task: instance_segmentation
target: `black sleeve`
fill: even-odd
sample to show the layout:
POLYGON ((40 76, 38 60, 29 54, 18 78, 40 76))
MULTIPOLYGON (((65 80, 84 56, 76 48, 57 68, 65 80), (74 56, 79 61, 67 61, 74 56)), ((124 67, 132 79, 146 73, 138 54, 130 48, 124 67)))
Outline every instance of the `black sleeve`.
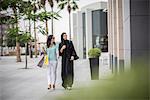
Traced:
POLYGON ((75 56, 76 54, 76 52, 72 41, 70 41, 71 47, 72 47, 71 50, 72 51, 71 56, 75 56))
POLYGON ((75 61, 76 60, 79 59, 79 58, 76 53, 74 46, 72 41, 71 40, 72 50, 72 54, 70 55, 74 56, 75 61))
POLYGON ((59 56, 62 56, 63 53, 60 52, 60 50, 62 47, 62 43, 59 44, 59 50, 58 48, 59 52, 59 56))

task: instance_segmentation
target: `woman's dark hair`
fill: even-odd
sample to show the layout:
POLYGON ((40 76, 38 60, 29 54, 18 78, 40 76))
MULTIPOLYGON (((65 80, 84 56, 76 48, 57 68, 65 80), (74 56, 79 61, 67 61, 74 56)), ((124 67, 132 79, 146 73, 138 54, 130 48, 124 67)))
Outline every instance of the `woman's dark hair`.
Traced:
POLYGON ((63 35, 67 33, 63 32, 61 35, 61 42, 63 42, 64 41, 63 36, 63 35))
MULTIPOLYGON (((49 35, 47 39, 47 48, 49 48, 51 44, 51 41, 53 37, 53 35, 49 35)), ((53 44, 55 45, 57 43, 54 42, 53 44)))

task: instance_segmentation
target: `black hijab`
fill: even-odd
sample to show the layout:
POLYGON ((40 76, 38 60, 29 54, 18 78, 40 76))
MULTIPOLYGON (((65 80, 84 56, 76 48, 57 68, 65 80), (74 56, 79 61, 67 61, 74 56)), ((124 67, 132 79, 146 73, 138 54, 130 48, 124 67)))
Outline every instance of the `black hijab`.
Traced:
POLYGON ((66 45, 68 40, 64 40, 63 37, 64 34, 66 34, 64 31, 61 35, 61 43, 65 45, 66 45))

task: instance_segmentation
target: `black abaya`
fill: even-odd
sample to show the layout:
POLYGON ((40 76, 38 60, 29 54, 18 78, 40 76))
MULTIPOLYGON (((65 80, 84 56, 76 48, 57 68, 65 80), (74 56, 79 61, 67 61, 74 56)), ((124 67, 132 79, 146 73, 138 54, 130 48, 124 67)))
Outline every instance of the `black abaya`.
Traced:
POLYGON ((73 82, 74 78, 74 71, 73 64, 74 66, 73 61, 74 60, 69 60, 71 59, 71 55, 72 56, 76 57, 76 55, 77 57, 76 52, 73 45, 72 41, 66 40, 65 40, 59 44, 59 55, 62 56, 62 68, 61 75, 62 79, 63 83, 62 81, 62 85, 64 88, 68 87, 72 87, 73 82), (61 54, 60 50, 64 44, 65 46, 66 44, 66 50, 65 48, 61 54))

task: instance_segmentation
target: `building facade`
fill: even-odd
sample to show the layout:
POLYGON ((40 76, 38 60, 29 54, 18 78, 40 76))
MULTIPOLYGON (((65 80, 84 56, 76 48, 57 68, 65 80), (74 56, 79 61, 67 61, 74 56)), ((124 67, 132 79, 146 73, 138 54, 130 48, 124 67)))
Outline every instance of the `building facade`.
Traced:
POLYGON ((104 50, 102 51, 107 51, 107 40, 105 44, 105 42, 103 42, 104 39, 102 38, 107 37, 108 31, 107 26, 107 12, 105 11, 107 8, 107 2, 98 2, 86 6, 82 8, 81 7, 81 11, 77 11, 79 12, 73 14, 73 39, 77 53, 78 53, 80 58, 84 58, 82 59, 88 58, 88 50, 94 47, 103 48, 104 50), (101 44, 101 39, 102 41, 104 45, 101 44))
POLYGON ((82 58, 88 58, 88 50, 91 48, 95 47, 99 47, 100 41, 100 37, 107 34, 108 32, 108 52, 110 56, 109 58, 110 60, 110 67, 114 73, 116 73, 129 70, 131 69, 131 65, 135 63, 138 60, 136 59, 140 59, 144 60, 146 65, 150 65, 150 58, 149 60, 150 54, 150 27, 149 29, 150 17, 149 18, 150 11, 149 7, 150 5, 150 1, 148 0, 108 0, 108 2, 99 2, 85 6, 81 10, 74 14, 73 15, 73 32, 74 34, 73 39, 77 52, 81 59, 82 58), (107 13, 105 13, 105 9, 107 9, 107 13), (104 19, 107 18, 107 20, 104 19), (107 29, 108 26, 108 31, 107 29))
POLYGON ((7 53, 4 47, 7 45, 6 40, 5 42, 6 36, 6 30, 11 26, 7 24, 6 23, 5 25, 3 21, 7 19, 10 19, 10 16, 6 16, 6 15, 0 13, 0 55, 2 56, 7 54, 7 53))
POLYGON ((148 67, 150 59, 149 61, 150 54, 149 56, 150 48, 150 34, 149 29, 150 29, 149 25, 150 21, 150 16, 149 18, 150 11, 149 7, 150 5, 150 1, 148 0, 108 0, 108 41, 109 41, 108 45, 111 61, 111 65, 114 70, 115 73, 120 72, 132 69, 131 65, 135 63, 137 63, 138 59, 144 60, 145 63, 148 67))

